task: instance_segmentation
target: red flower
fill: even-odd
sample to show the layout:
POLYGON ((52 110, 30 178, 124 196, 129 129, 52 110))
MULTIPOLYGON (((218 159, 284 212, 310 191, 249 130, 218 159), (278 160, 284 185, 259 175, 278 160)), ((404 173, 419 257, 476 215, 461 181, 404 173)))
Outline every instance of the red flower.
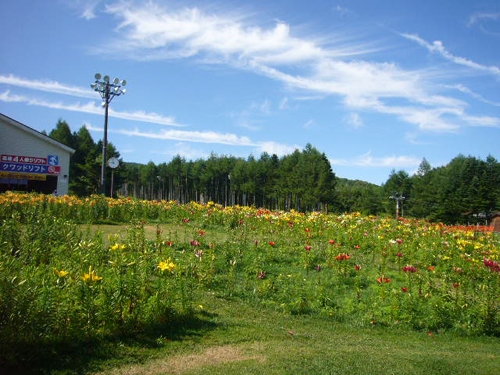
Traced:
POLYGON ((409 291, 408 290, 406 287, 402 287, 401 290, 404 294, 405 293, 409 291))
POLYGON ((403 255, 401 252, 399 252, 395 255, 400 258, 404 256, 403 255))
POLYGON ((355 245, 354 248, 356 249, 360 249, 360 246, 359 245, 355 245))
POLYGON ((484 259, 483 262, 484 266, 490 269, 491 272, 496 272, 500 273, 500 265, 498 262, 488 259, 484 259))
POLYGON ((407 272, 414 273, 417 271, 417 268, 412 265, 407 265, 402 268, 403 272, 407 272))
POLYGON ((201 237, 202 236, 206 233, 204 230, 199 230, 198 233, 201 237))
POLYGON ((361 269, 361 266, 357 264, 355 264, 354 267, 355 270, 358 271, 361 269))
POLYGON ((335 255, 335 260, 342 261, 350 259, 350 255, 349 255, 345 253, 339 253, 336 257, 335 255))
POLYGON ((398 244, 402 244, 403 242, 403 240, 398 238, 397 240, 396 238, 396 243, 398 244))
POLYGON ((310 228, 305 228, 305 232, 310 232, 310 228))
POLYGON ((389 283, 391 281, 390 278, 384 277, 380 277, 378 278, 377 279, 377 283, 381 284, 382 283, 389 283))
POLYGON ((182 219, 182 222, 185 223, 189 223, 189 218, 186 218, 182 219))
POLYGON ((197 241, 195 240, 191 240, 193 241, 190 241, 190 243, 192 246, 196 246, 195 247, 200 245, 201 244, 197 241))
POLYGON ((435 266, 429 266, 427 267, 429 271, 433 272, 435 270, 435 266))
POLYGON ((306 245, 305 248, 306 251, 311 251, 311 247, 312 248, 310 245, 306 245))
POLYGON ((334 245, 335 244, 335 240, 331 239, 328 241, 330 245, 334 245))
POLYGON ((275 245, 275 242, 273 241, 269 241, 268 244, 272 247, 276 246, 275 245))
POLYGON ((455 289, 458 289, 460 285, 459 283, 454 283, 452 284, 455 289))

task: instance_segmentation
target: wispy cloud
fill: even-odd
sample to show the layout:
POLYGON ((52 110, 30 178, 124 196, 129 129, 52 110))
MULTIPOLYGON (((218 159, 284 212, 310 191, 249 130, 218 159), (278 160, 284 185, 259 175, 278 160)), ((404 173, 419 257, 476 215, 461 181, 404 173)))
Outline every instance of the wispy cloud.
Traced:
POLYGON ((357 156, 351 159, 330 159, 330 163, 333 165, 344 166, 371 167, 383 167, 404 168, 408 168, 417 166, 421 163, 421 159, 409 156, 396 156, 374 157, 371 154, 371 152, 367 152, 367 153, 357 156))
MULTIPOLYGON (((210 63, 227 64, 235 68, 242 69, 279 81, 289 87, 315 97, 336 96, 340 98, 348 110, 376 112, 395 116, 399 120, 416 126, 422 131, 453 132, 461 126, 467 125, 466 103, 434 92, 439 88, 446 90, 444 86, 435 85, 431 80, 437 77, 422 71, 407 70, 391 62, 373 62, 362 58, 378 50, 363 43, 331 36, 320 39, 316 37, 295 35, 290 24, 280 21, 268 28, 253 25, 243 16, 205 13, 201 8, 193 7, 175 8, 149 3, 133 4, 118 2, 107 6, 107 12, 117 18, 120 43, 110 41, 99 49, 99 53, 119 54, 132 59, 153 59, 194 58, 200 63, 210 63)), ((431 44, 414 34, 401 34, 407 39, 415 42, 453 62, 481 72, 500 77, 500 69, 494 66, 484 66, 468 59, 453 55, 438 41, 431 44)), ((339 7, 338 12, 344 12, 345 8, 339 7)))
MULTIPOLYGON (((0 94, 0 101, 13 103, 14 102, 54 109, 93 114, 104 114, 103 109, 101 105, 97 105, 96 102, 89 102, 84 104, 80 103, 71 103, 71 104, 53 101, 49 101, 27 96, 12 94, 7 90, 0 94)), ((154 113, 150 113, 143 111, 128 112, 126 111, 116 111, 111 108, 110 107, 109 112, 110 117, 118 118, 127 120, 151 123, 178 127, 183 125, 177 123, 173 117, 167 117, 154 113)))
POLYGON ((470 16, 468 24, 470 26, 480 23, 485 20, 487 20, 500 21, 500 13, 477 12, 470 16))
POLYGON ((72 8, 76 9, 79 13, 79 17, 89 20, 96 18, 97 9, 100 4, 103 0, 66 0, 72 8))
POLYGON ((19 87, 46 92, 86 98, 95 98, 95 92, 93 92, 89 89, 80 88, 80 87, 66 85, 55 81, 45 80, 47 81, 37 80, 31 80, 23 78, 11 74, 9 75, 0 75, 0 84, 4 84, 19 87))
POLYGON ((180 156, 188 160, 204 159, 208 159, 210 157, 210 153, 206 152, 202 150, 198 147, 193 148, 191 143, 183 142, 176 142, 173 146, 166 149, 162 151, 152 151, 153 154, 157 154, 164 155, 170 157, 180 156))
POLYGON ((310 129, 313 125, 314 124, 314 120, 313 119, 309 119, 309 120, 305 122, 302 126, 302 128, 306 129, 310 129))
POLYGON ((343 118, 344 123, 345 123, 351 127, 357 129, 362 127, 363 125, 363 121, 361 117, 358 113, 352 112, 351 112, 343 118))
POLYGON ((491 30, 492 26, 492 23, 496 23, 500 21, 500 13, 496 12, 497 13, 476 12, 469 19, 468 26, 471 27, 478 26, 483 33, 487 35, 496 37, 500 37, 500 33, 497 25, 493 25, 494 31, 491 30))
MULTIPOLYGON (((221 133, 210 131, 195 131, 173 130, 166 130, 166 129, 154 132, 143 131, 136 128, 132 130, 124 129, 117 129, 113 132, 125 135, 164 140, 171 140, 187 142, 218 144, 242 146, 258 146, 258 144, 252 141, 247 137, 242 137, 229 133, 221 133)), ((94 128, 90 128, 88 129, 97 130, 94 128)))
POLYGON ((441 41, 437 40, 431 43, 428 42, 421 38, 417 35, 413 34, 404 34, 403 32, 402 36, 407 39, 413 41, 429 50, 432 53, 436 53, 440 55, 447 60, 459 65, 463 66, 479 71, 496 76, 496 77, 500 77, 500 68, 493 66, 486 66, 475 62, 466 58, 454 55, 446 49, 441 41))
POLYGON ((496 102, 492 101, 473 91, 467 87, 461 84, 459 84, 455 85, 449 86, 450 88, 455 89, 463 93, 467 94, 476 99, 484 103, 494 106, 500 106, 500 102, 496 102))
POLYGON ((287 145, 272 141, 265 141, 263 142, 258 142, 258 146, 256 150, 257 153, 261 153, 265 152, 271 155, 275 154, 279 156, 290 154, 296 150, 300 150, 302 147, 298 145, 287 145))
MULTIPOLYGON (((173 130, 147 131, 140 130, 136 128, 132 130, 123 129, 112 129, 108 132, 136 137, 146 138, 158 140, 169 140, 190 143, 221 144, 235 146, 244 146, 253 148, 258 153, 266 152, 270 154, 283 155, 291 153, 296 149, 300 149, 300 146, 296 145, 291 146, 271 141, 262 141, 256 142, 251 140, 250 138, 230 133, 223 133, 211 131, 195 131, 173 130)), ((85 125, 88 130, 102 132, 103 129, 87 123, 85 125)))
POLYGON ((111 43, 98 51, 102 53, 114 53, 117 49, 122 53, 128 53, 137 58, 139 50, 143 59, 152 59, 196 56, 201 57, 205 54, 209 58, 245 65, 250 61, 268 64, 294 64, 318 59, 324 57, 347 57, 367 53, 365 48, 344 44, 338 49, 323 49, 319 40, 294 37, 291 32, 290 26, 284 22, 278 21, 272 28, 266 29, 257 26, 244 24, 244 16, 226 15, 222 14, 216 15, 209 14, 196 7, 176 9, 171 6, 167 8, 150 2, 132 6, 128 3, 118 2, 107 7, 107 12, 118 18, 121 44, 111 43))

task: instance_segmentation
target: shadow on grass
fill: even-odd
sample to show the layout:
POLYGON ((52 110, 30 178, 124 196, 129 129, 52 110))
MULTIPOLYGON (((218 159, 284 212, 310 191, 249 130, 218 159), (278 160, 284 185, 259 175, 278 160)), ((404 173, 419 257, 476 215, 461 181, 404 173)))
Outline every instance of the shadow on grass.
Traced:
POLYGON ((190 314, 170 317, 167 322, 148 326, 141 329, 133 329, 113 335, 98 339, 51 342, 10 343, 7 353, 0 354, 0 375, 21 374, 83 374, 100 370, 100 363, 106 362, 110 364, 133 360, 140 362, 147 359, 149 351, 160 348, 167 342, 179 341, 187 338, 196 340, 218 326, 210 320, 210 316, 204 314, 200 315, 190 314))

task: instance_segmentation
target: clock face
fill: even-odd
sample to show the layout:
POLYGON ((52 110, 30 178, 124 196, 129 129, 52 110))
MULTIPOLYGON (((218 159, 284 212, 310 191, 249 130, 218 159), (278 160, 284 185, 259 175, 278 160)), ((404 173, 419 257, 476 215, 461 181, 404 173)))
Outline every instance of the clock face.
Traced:
POLYGON ((119 163, 118 159, 114 157, 113 157, 108 160, 108 164, 110 168, 114 168, 113 169, 118 167, 119 163))

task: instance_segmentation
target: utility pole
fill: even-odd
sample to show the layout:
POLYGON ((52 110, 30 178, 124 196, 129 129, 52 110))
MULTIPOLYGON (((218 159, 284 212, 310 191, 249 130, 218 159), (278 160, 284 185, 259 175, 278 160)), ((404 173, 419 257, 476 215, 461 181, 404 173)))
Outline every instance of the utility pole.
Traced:
MULTIPOLYGON (((405 199, 405 197, 400 193, 395 193, 388 198, 392 199, 396 201, 396 219, 398 219, 400 217, 400 213, 402 209, 402 203, 405 199)), ((402 214, 401 215, 402 217, 402 214)))

